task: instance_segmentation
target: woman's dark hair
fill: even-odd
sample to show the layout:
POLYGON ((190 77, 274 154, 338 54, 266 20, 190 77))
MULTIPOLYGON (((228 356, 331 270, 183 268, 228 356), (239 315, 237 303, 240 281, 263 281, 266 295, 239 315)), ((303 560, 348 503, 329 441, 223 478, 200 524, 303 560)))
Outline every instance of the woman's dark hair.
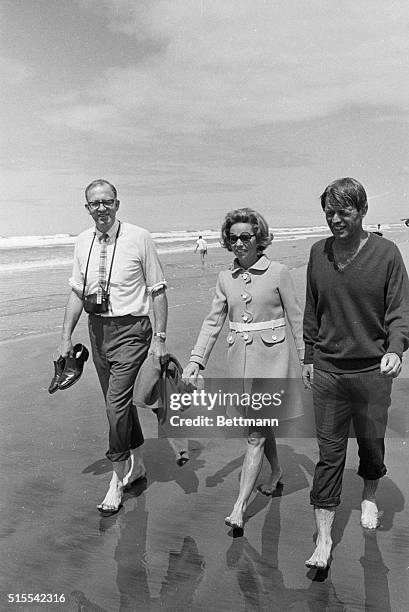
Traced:
POLYGON ((261 214, 250 208, 242 208, 231 211, 227 213, 221 229, 221 243, 223 247, 232 252, 232 248, 229 240, 230 228, 237 223, 249 223, 253 226, 253 231, 256 237, 257 247, 258 251, 264 251, 273 239, 273 235, 270 231, 267 222, 261 214))

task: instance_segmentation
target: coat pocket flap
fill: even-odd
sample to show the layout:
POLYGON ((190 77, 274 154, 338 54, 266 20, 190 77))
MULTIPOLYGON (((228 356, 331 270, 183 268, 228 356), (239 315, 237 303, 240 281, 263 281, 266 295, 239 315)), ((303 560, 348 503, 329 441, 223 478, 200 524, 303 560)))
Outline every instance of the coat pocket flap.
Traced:
POLYGON ((285 326, 277 328, 268 330, 263 330, 259 332, 262 340, 266 344, 273 344, 282 342, 285 338, 285 326))

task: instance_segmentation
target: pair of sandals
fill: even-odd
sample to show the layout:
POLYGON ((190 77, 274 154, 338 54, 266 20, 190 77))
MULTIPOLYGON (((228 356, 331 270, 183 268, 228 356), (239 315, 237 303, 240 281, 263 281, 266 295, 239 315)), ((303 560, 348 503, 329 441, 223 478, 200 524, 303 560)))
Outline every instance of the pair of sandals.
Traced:
POLYGON ((82 374, 85 362, 88 360, 89 352, 85 346, 81 344, 75 344, 73 351, 73 355, 65 358, 61 356, 54 362, 54 374, 49 385, 48 392, 52 394, 59 390, 66 390, 78 381, 82 374))

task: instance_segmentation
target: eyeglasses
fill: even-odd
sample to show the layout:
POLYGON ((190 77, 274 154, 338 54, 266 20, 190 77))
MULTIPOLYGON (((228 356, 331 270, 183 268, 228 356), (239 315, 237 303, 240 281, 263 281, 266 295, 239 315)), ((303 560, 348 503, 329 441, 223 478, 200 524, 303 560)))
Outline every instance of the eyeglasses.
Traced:
POLYGON ((108 200, 99 200, 88 202, 87 201, 87 205, 91 210, 95 211, 102 205, 106 208, 113 208, 115 205, 117 201, 116 199, 110 199, 108 200))
POLYGON ((239 235, 231 234, 228 237, 228 241, 232 244, 236 244, 239 239, 240 239, 242 243, 248 243, 252 240, 250 239, 255 236, 255 234, 251 234, 247 232, 243 232, 243 233, 239 235))

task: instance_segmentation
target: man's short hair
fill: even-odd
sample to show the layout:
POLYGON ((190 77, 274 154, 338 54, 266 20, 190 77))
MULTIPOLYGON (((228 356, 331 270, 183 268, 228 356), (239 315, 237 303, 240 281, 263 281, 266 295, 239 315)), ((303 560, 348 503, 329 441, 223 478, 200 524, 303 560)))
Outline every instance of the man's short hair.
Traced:
POLYGON ((343 206, 351 206, 359 211, 363 209, 367 203, 367 196, 364 188, 361 183, 354 179, 349 177, 345 177, 334 181, 328 185, 320 197, 322 209, 324 210, 327 200, 331 203, 343 206))
POLYGON ((107 185, 112 189, 115 199, 117 199, 117 191, 114 185, 112 184, 108 181, 104 179, 97 179, 93 181, 85 188, 85 197, 88 202, 88 192, 92 189, 97 186, 103 185, 107 185))
POLYGON ((266 249, 273 239, 273 235, 270 231, 267 222, 261 214, 250 208, 235 209, 227 214, 221 229, 221 243, 223 247, 232 252, 231 242, 229 241, 230 227, 236 223, 250 223, 256 236, 257 248, 260 252, 266 249))

